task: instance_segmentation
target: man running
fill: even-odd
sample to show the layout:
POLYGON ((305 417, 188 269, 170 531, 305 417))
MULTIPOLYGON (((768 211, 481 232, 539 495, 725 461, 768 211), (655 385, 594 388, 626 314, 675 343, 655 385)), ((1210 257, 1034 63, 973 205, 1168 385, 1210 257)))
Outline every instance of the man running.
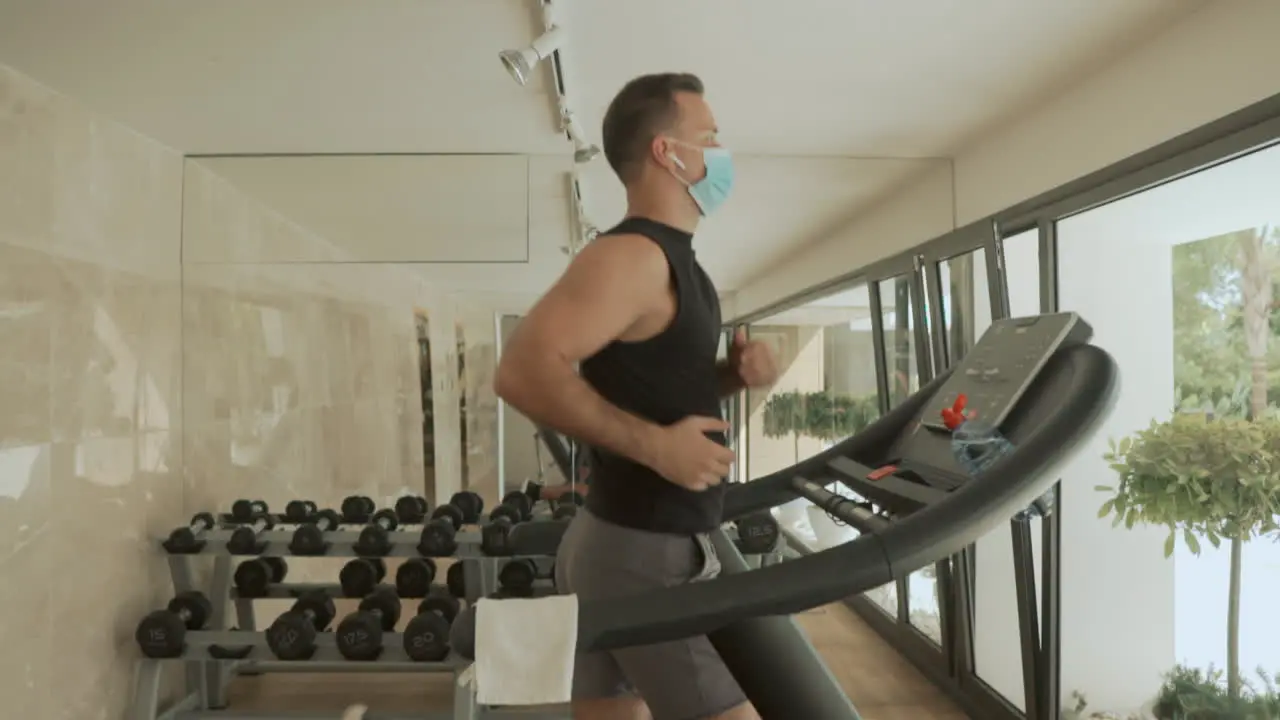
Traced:
MULTIPOLYGON (((717 141, 717 127, 699 79, 691 74, 655 74, 633 79, 613 99, 603 122, 604 155, 628 191, 627 218, 587 246, 514 331, 497 372, 497 394, 532 419, 592 446, 593 490, 566 533, 557 558, 557 587, 587 600, 627 595, 714 577, 719 568, 707 535, 722 523, 724 481, 735 458, 724 442, 728 424, 720 418, 720 399, 745 387, 766 387, 776 379, 776 363, 767 347, 736 335, 725 363, 716 363, 722 319, 715 287, 696 259, 692 242, 700 217, 714 213, 728 197, 734 181, 731 156, 717 141)), ((574 670, 573 709, 575 720, 758 720, 758 714, 705 636, 681 641, 579 656, 574 670)))

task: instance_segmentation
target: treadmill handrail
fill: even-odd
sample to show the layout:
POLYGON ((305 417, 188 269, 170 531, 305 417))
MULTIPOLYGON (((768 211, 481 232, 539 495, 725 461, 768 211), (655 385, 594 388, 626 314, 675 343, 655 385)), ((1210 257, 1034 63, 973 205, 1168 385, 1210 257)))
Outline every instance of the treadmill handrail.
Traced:
POLYGON ((850 456, 856 457, 873 450, 877 451, 893 443, 900 428, 918 413, 950 376, 951 370, 941 374, 923 388, 858 433, 811 457, 789 467, 747 482, 730 484, 725 497, 724 521, 729 521, 753 513, 771 509, 795 499, 796 495, 790 484, 795 475, 814 477, 831 475, 826 465, 835 458, 850 456))

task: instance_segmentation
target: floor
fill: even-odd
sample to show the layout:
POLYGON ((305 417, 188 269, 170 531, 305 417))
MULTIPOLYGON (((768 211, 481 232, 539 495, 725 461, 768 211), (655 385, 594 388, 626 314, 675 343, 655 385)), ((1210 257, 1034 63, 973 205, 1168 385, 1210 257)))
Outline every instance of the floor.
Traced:
MULTIPOLYGON (((845 606, 831 605, 799 616, 801 623, 865 720, 967 720, 967 716, 845 606)), ((294 712, 333 713, 335 720, 345 706, 356 703, 368 704, 373 712, 408 713, 450 708, 452 688, 446 677, 367 675, 278 675, 238 679, 232 687, 231 708, 264 712, 294 712)))

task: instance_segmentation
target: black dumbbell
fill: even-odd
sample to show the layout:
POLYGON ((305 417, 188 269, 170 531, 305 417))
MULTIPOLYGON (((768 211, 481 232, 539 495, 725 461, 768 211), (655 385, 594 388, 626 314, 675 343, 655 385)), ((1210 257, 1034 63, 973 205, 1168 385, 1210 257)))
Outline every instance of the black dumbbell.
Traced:
POLYGON ((780 529, 776 520, 770 512, 764 511, 740 517, 735 523, 738 537, 735 543, 742 554, 763 554, 771 552, 778 547, 780 535, 780 529))
POLYGON ((519 517, 516 521, 529 521, 532 517, 534 504, 529 495, 522 491, 512 491, 504 496, 501 504, 513 506, 519 513, 519 517))
POLYGON ((271 585, 281 583, 287 574, 288 568, 283 558, 275 557, 262 557, 244 561, 239 564, 234 574, 234 582, 239 598, 263 598, 268 596, 271 585))
POLYGON ((308 522, 317 510, 317 506, 314 502, 305 500, 292 500, 286 506, 284 516, 284 521, 288 523, 298 524, 308 522))
POLYGON ((415 524, 422 523, 425 518, 429 508, 426 499, 420 496, 407 496, 397 498, 394 508, 399 521, 403 524, 415 524))
POLYGON ((349 524, 360 524, 367 523, 376 509, 376 505, 372 499, 366 496, 349 496, 341 503, 342 521, 349 524))
POLYGON ((393 632, 399 619, 401 608, 400 600, 391 589, 384 589, 370 595, 360 602, 358 611, 346 617, 338 626, 336 632, 336 644, 343 657, 349 660, 365 661, 377 659, 383 647, 383 632, 393 632))
POLYGON ((209 620, 213 612, 212 604, 204 594, 197 591, 188 591, 177 595, 168 604, 166 609, 149 613, 139 624, 135 633, 135 638, 144 656, 151 658, 173 658, 181 656, 185 646, 185 634, 189 631, 202 629, 209 620))
POLYGON ((162 543, 165 550, 172 554, 194 554, 200 552, 205 546, 204 534, 213 528, 216 523, 214 516, 210 513, 197 513, 190 521, 189 527, 183 527, 173 530, 167 540, 162 543))
POLYGON ((517 559, 505 563, 499 572, 498 580, 500 587, 513 597, 532 597, 534 581, 537 577, 537 567, 532 559, 517 559))
POLYGON ((461 600, 445 593, 433 592, 418 604, 418 614, 429 612, 437 614, 451 624, 461 610, 461 600))
POLYGON ((459 509, 451 505, 444 505, 437 508, 432 514, 432 518, 422 530, 418 547, 419 554, 425 557, 450 557, 457 551, 456 535, 462 523, 462 515, 459 509))
POLYGON ((483 499, 477 494, 470 491, 463 491, 454 494, 448 502, 462 511, 463 515, 463 522, 466 524, 473 524, 478 523, 484 506, 483 499))
POLYGON ((398 520, 396 512, 391 509, 383 509, 374 514, 370 523, 361 530, 353 547, 357 555, 369 557, 373 556, 378 557, 385 556, 390 553, 392 546, 389 533, 398 527, 398 520))
POLYGON ((551 515, 554 520, 568 520, 576 517, 579 506, 572 503, 558 505, 551 515))
POLYGON ((492 510, 489 515, 489 520, 491 523, 500 519, 506 520, 513 525, 518 524, 524 520, 522 509, 515 505, 504 502, 492 510))
POLYGON ((449 655, 449 635, 452 622, 460 610, 460 605, 457 599, 449 596, 432 596, 427 598, 419 605, 418 613, 406 626, 403 637, 403 647, 410 660, 421 662, 441 662, 449 655))
POLYGON ((330 624, 336 615, 335 601, 322 591, 313 591, 304 594, 297 599, 292 607, 273 622, 266 632, 267 643, 273 654, 280 660, 292 661, 309 659, 315 653, 317 636, 330 624))
POLYGON ((535 505, 543 499, 543 492, 547 486, 543 483, 531 480, 527 482, 522 493, 529 501, 531 507, 535 505))
POLYGON ((329 544, 325 538, 325 533, 338 529, 341 524, 341 518, 338 513, 331 509, 320 510, 313 514, 314 522, 299 525, 295 530, 289 546, 290 552, 295 555, 304 556, 322 556, 328 551, 329 544))
POLYGON ((455 531, 460 531, 465 522, 465 513, 455 505, 449 504, 438 506, 431 514, 431 520, 443 518, 447 519, 453 527, 455 531))
MULTIPOLYGON (((446 572, 446 587, 450 595, 456 598, 463 599, 467 598, 466 577, 466 568, 468 561, 464 560, 457 560, 451 564, 446 572)), ((477 569, 479 566, 472 566, 477 569)))
POLYGON ((384 560, 376 558, 356 558, 349 561, 344 565, 339 574, 339 580, 342 591, 344 597, 359 598, 369 595, 386 576, 386 566, 384 560))
POLYGON ((253 555, 262 553, 265 548, 265 543, 259 543, 259 537, 262 532, 270 529, 275 525, 272 516, 265 513, 260 513, 254 517, 250 524, 236 527, 226 545, 227 551, 233 555, 253 555))
POLYGON ((435 562, 429 558, 412 558, 401 564, 396 573, 396 589, 399 596, 403 598, 418 598, 427 596, 437 573, 437 567, 435 562))
POLYGON ((481 527, 481 550, 485 555, 496 557, 514 555, 514 549, 510 539, 512 530, 515 525, 507 516, 500 516, 491 519, 489 523, 481 527))
POLYGON ((234 501, 231 508, 231 518, 234 523, 250 523, 256 515, 269 512, 269 508, 265 502, 260 500, 253 500, 242 499, 234 501))

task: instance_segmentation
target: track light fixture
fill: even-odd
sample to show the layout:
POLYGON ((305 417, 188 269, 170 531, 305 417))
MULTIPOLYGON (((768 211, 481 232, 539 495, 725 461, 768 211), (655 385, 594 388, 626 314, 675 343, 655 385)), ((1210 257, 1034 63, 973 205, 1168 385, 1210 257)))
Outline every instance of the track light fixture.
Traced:
POLYGON ((558 49, 563 39, 563 32, 560 27, 552 26, 529 46, 518 50, 504 50, 499 53, 500 59, 503 65, 516 81, 521 85, 525 85, 538 62, 548 57, 558 49))
POLYGON ((562 128, 574 144, 574 159, 576 163, 581 164, 589 162, 599 155, 601 151, 599 147, 588 142, 583 131, 574 114, 566 108, 561 111, 562 128))

